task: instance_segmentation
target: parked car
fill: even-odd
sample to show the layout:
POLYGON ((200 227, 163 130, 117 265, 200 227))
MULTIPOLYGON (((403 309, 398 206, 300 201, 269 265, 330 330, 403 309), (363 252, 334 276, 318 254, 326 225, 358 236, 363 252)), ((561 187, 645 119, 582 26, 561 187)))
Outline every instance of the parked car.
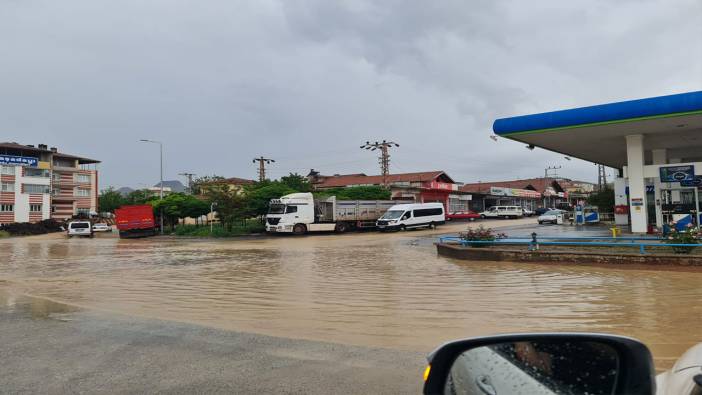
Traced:
POLYGON ((518 206, 493 206, 487 210, 480 213, 481 218, 500 218, 504 219, 509 218, 519 218, 525 216, 522 207, 518 206))
POLYGON ((535 214, 534 211, 531 210, 527 208, 523 208, 523 215, 526 217, 530 217, 534 215, 535 214))
POLYGON ((538 208, 534 210, 535 215, 539 216, 542 215, 548 211, 553 210, 552 208, 542 207, 538 207, 538 208))
POLYGON ((93 230, 92 225, 90 221, 82 221, 73 221, 68 224, 67 234, 69 238, 74 236, 78 236, 93 237, 93 230))
POLYGON ((96 223, 94 224, 93 225, 93 232, 111 232, 112 230, 111 226, 104 223, 96 223))
POLYGON ((376 223, 377 228, 382 231, 387 230, 401 230, 424 227, 433 228, 437 225, 445 224, 445 215, 443 203, 421 203, 419 204, 404 204, 392 206, 376 223))
POLYGON ((558 215, 560 215, 564 214, 564 211, 560 210, 550 210, 541 215, 537 218, 537 222, 540 224, 549 223, 556 224, 558 215))
POLYGON ((471 221, 481 218, 481 214, 471 211, 456 211, 458 212, 447 213, 446 216, 446 220, 449 221, 455 219, 467 219, 471 221))

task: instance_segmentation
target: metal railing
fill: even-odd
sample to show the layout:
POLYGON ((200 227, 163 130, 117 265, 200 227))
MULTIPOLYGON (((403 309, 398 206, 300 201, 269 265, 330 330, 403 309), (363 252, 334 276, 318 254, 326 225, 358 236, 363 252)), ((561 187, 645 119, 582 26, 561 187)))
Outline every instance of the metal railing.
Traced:
POLYGON ((702 244, 660 243, 662 242, 655 243, 650 241, 662 241, 663 239, 647 237, 619 237, 615 238, 609 237, 551 237, 547 236, 535 240, 531 237, 510 237, 488 241, 479 241, 467 240, 457 236, 445 236, 439 238, 439 243, 448 243, 459 244, 463 246, 474 245, 521 245, 529 247, 531 250, 543 246, 577 246, 581 247, 585 246, 589 247, 593 246, 598 247, 639 247, 639 254, 647 254, 646 247, 653 248, 662 248, 669 247, 674 249, 675 247, 686 248, 702 247, 702 244), (576 240, 613 240, 608 242, 594 241, 573 241, 576 240), (545 240, 571 240, 569 241, 543 241, 545 240), (616 240, 625 242, 613 242, 616 240), (642 240, 648 242, 636 242, 642 240))

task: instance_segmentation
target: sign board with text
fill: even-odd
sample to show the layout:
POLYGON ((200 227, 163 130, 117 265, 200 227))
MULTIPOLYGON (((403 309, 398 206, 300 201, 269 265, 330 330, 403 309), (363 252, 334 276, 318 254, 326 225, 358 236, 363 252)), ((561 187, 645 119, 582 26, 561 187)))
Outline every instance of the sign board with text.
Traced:
POLYGON ((681 166, 676 166, 662 167, 659 169, 661 182, 674 182, 693 181, 695 177, 694 169, 694 165, 685 165, 681 166))
POLYGON ((523 197, 530 198, 540 198, 541 194, 538 192, 530 190, 512 188, 496 187, 490 187, 490 195, 497 196, 523 197))
POLYGON ((689 181, 682 181, 681 180, 680 185, 686 187, 702 187, 702 176, 697 175, 699 176, 695 176, 693 180, 689 181))
POLYGON ((643 206, 643 198, 631 198, 631 206, 643 206))
POLYGON ((22 156, 6 155, 0 154, 0 165, 11 165, 18 166, 37 167, 39 160, 35 157, 26 157, 22 156))

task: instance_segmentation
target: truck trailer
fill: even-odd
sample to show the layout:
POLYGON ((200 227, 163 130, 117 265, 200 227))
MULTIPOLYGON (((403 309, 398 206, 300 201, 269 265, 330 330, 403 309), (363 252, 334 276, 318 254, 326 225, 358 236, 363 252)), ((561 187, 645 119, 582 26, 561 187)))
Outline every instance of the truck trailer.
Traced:
POLYGON ((121 238, 131 238, 152 236, 156 234, 156 224, 153 212, 153 206, 148 205, 133 205, 123 206, 115 210, 115 222, 121 238))
POLYGON ((391 207, 397 203, 396 201, 384 200, 337 200, 334 196, 323 199, 315 199, 312 193, 294 193, 270 201, 269 211, 266 217, 266 231, 272 233, 292 233, 301 235, 308 232, 323 231, 334 231, 338 233, 343 233, 350 230, 366 228, 374 228, 377 220, 391 207))

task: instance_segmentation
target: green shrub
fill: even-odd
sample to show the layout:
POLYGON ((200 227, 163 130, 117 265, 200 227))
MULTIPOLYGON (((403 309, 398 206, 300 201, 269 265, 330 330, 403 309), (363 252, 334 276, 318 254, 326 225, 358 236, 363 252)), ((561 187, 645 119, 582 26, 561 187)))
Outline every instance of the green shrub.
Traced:
POLYGON ((473 247, 485 247, 492 244, 490 243, 484 243, 490 241, 494 241, 498 239, 502 239, 508 237, 503 233, 495 233, 492 228, 485 228, 481 225, 476 229, 470 228, 465 232, 460 233, 459 237, 463 240, 469 245, 473 247), (477 241, 480 243, 469 243, 472 241, 477 241))
MULTIPOLYGON (((671 223, 671 229, 665 240, 666 244, 698 244, 701 235, 697 228, 690 224, 683 230, 677 230, 675 222, 671 223)), ((682 254, 689 254, 697 247, 689 246, 672 246, 675 253, 682 254)))
POLYGON ((4 238, 9 237, 11 236, 9 232, 2 230, 0 230, 0 238, 4 238))

